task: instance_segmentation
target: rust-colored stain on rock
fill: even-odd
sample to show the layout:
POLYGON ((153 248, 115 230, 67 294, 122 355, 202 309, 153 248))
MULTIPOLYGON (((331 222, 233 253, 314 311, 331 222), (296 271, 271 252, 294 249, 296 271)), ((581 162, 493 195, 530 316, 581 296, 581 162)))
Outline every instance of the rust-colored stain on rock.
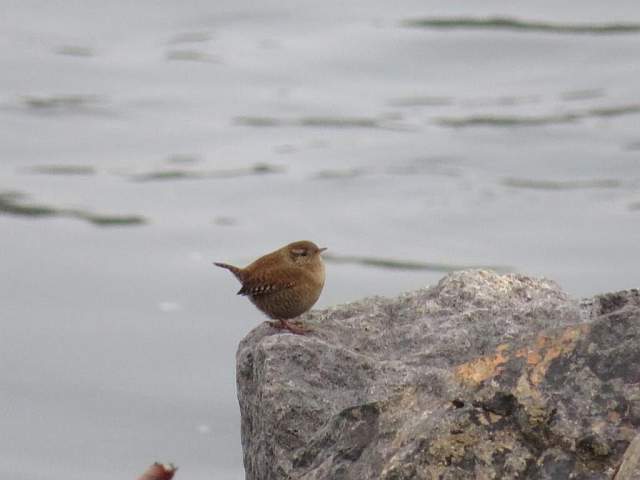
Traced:
POLYGON ((529 372, 529 379, 533 385, 538 385, 543 379, 552 361, 560 356, 570 353, 575 347, 578 339, 582 337, 588 330, 588 325, 581 325, 567 328, 552 336, 543 333, 537 336, 533 345, 520 349, 514 353, 516 357, 521 357, 526 359, 529 372))
POLYGON ((476 383, 480 383, 494 376, 498 375, 501 371, 500 366, 508 361, 509 357, 506 355, 505 348, 501 351, 497 351, 495 355, 482 357, 458 366, 455 370, 456 376, 465 382, 476 383))
POLYGON ((511 345, 503 344, 498 347, 493 355, 481 357, 460 365, 455 370, 455 374, 462 382, 477 384, 501 374, 502 370, 501 366, 508 362, 513 357, 525 359, 529 380, 534 385, 538 385, 543 379, 551 363, 555 359, 572 351, 575 347, 578 339, 582 337, 588 330, 588 325, 580 325, 567 328, 557 332, 539 334, 530 346, 521 348, 510 354, 511 345))

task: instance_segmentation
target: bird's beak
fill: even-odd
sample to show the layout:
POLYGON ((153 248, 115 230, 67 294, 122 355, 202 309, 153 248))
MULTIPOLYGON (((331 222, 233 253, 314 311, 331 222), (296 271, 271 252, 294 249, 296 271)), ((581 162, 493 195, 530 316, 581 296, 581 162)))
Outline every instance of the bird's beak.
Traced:
POLYGON ((319 248, 318 252, 321 253, 326 250, 327 250, 327 247, 322 247, 324 248, 319 248))

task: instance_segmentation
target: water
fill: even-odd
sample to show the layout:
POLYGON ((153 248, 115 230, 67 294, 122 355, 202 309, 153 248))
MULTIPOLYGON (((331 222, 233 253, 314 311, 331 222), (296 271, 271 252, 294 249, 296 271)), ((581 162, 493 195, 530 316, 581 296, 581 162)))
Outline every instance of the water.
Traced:
POLYGON ((238 410, 235 395, 234 352, 239 339, 263 318, 246 300, 233 295, 238 288, 232 276, 211 266, 212 259, 240 264, 292 240, 311 239, 331 250, 327 284, 319 307, 377 294, 390 295, 436 282, 450 268, 485 265, 550 277, 575 296, 638 286, 640 231, 640 32, 640 5, 633 1, 616 2, 615 9, 596 1, 515 3, 511 2, 357 2, 186 2, 3 1, 0 46, 0 225, 1 303, 0 370, 0 478, 25 480, 134 478, 154 459, 180 465, 179 479, 242 479, 238 410), (496 15, 525 22, 516 28, 482 20, 496 15), (424 19, 450 19, 448 25, 412 25, 424 19))

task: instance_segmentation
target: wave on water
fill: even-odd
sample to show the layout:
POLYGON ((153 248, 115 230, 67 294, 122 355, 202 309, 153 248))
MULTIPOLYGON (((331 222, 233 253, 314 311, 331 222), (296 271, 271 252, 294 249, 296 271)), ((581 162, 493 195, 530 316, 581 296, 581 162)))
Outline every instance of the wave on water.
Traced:
POLYGON ((273 117, 259 116, 242 116, 236 117, 235 122, 240 125, 254 127, 273 127, 290 126, 313 127, 338 128, 381 128, 380 120, 375 118, 361 117, 304 117, 297 119, 282 119, 273 117))
POLYGON ((622 182, 616 179, 598 179, 576 180, 565 181, 544 179, 540 180, 523 178, 505 177, 501 182, 504 186, 516 188, 540 190, 573 190, 582 189, 605 188, 618 188, 622 186, 622 182))
POLYGON ((404 260, 363 256, 326 254, 322 257, 330 263, 343 264, 350 264, 394 270, 403 270, 441 272, 449 272, 467 269, 488 269, 504 273, 513 271, 512 267, 495 265, 461 265, 442 263, 435 263, 410 260, 404 260))
POLYGON ((519 20, 514 18, 502 17, 477 18, 471 17, 440 17, 436 18, 410 19, 403 22, 405 26, 414 27, 440 29, 470 29, 493 30, 503 30, 523 32, 544 32, 558 34, 594 34, 599 35, 640 33, 640 23, 606 23, 602 24, 594 23, 577 24, 519 20))
POLYGON ((176 169, 169 169, 155 170, 143 173, 132 175, 130 179, 140 182, 173 180, 194 179, 229 178, 241 177, 255 175, 261 175, 277 173, 283 173, 286 169, 281 166, 264 163, 258 163, 246 168, 219 170, 198 170, 176 169))
POLYGON ((0 192, 0 214, 10 215, 31 218, 64 217, 81 219, 97 226, 120 226, 141 225, 147 223, 147 219, 139 215, 114 215, 98 214, 84 210, 78 209, 66 209, 40 204, 27 202, 25 193, 9 191, 7 192, 0 192))
POLYGON ((486 126, 502 127, 535 126, 568 123, 587 118, 614 117, 633 114, 640 114, 640 104, 625 105, 608 107, 597 107, 586 110, 547 115, 531 116, 505 115, 495 115, 491 114, 481 115, 475 115, 459 117, 442 117, 437 119, 437 123, 443 126, 460 128, 461 127, 486 126))

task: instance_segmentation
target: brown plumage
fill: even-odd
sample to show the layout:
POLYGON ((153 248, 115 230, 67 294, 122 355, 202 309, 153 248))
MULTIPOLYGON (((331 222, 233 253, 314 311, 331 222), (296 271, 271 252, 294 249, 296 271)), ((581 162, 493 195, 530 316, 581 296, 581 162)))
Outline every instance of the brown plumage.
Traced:
POLYGON ((319 248, 311 241, 299 241, 287 245, 256 260, 245 268, 241 268, 223 263, 214 263, 219 267, 229 269, 243 285, 237 294, 246 295, 257 308, 271 318, 279 322, 271 324, 278 328, 284 328, 294 333, 304 333, 304 329, 293 325, 287 321, 307 312, 318 300, 324 285, 325 271, 320 254, 327 248, 319 248))

